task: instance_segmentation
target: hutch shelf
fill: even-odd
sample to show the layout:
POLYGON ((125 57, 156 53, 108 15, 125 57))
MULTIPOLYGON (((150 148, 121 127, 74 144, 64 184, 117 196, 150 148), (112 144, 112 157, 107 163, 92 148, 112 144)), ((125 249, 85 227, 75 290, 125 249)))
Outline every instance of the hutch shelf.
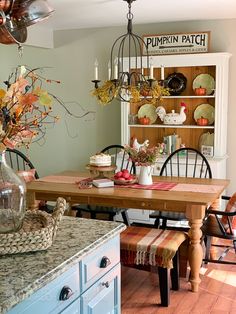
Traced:
MULTIPOLYGON (((179 95, 175 96, 164 96, 161 101, 157 101, 154 106, 163 106, 168 114, 172 110, 178 113, 180 110, 180 102, 186 103, 186 119, 182 125, 164 125, 158 116, 154 123, 149 125, 133 124, 129 124, 129 116, 137 114, 141 106, 148 103, 148 97, 143 99, 141 103, 121 102, 121 139, 122 145, 129 144, 132 137, 136 137, 139 143, 141 143, 148 139, 151 146, 155 146, 159 143, 163 143, 164 137, 175 134, 181 138, 182 143, 187 147, 192 147, 201 150, 200 139, 205 135, 212 134, 211 138, 215 140, 211 144, 213 147, 213 156, 207 157, 211 165, 214 178, 225 178, 226 170, 227 148, 226 149, 227 137, 227 118, 228 96, 228 77, 230 53, 205 53, 203 54, 175 55, 157 56, 153 56, 152 59, 154 70, 154 76, 156 80, 160 79, 161 66, 164 66, 164 78, 166 79, 170 74, 177 73, 181 73, 186 77, 187 81, 185 90, 179 95), (200 96, 195 96, 193 88, 193 81, 199 74, 209 74, 216 82, 211 94, 200 96), (214 109, 213 116, 213 121, 210 125, 204 126, 198 126, 194 118, 194 113, 198 107, 203 104, 210 104, 214 109)), ((165 160, 166 156, 160 156, 160 162, 165 160)), ((159 174, 156 168, 153 174, 159 174)), ((158 168, 161 168, 159 163, 158 168)))
MULTIPOLYGON (((182 125, 165 125, 158 117, 154 123, 149 125, 133 124, 129 124, 129 119, 130 115, 135 116, 142 105, 148 103, 148 97, 144 98, 141 103, 121 102, 121 141, 122 145, 130 143, 132 137, 136 137, 139 143, 143 143, 148 138, 151 147, 163 142, 164 137, 175 134, 181 137, 182 143, 187 147, 192 147, 201 150, 201 138, 211 137, 211 148, 213 148, 211 156, 206 156, 210 164, 212 172, 214 178, 226 178, 227 142, 227 118, 228 96, 228 83, 229 61, 231 55, 228 53, 203 53, 200 54, 153 56, 152 61, 154 69, 154 77, 157 81, 161 79, 161 67, 164 67, 164 76, 165 80, 171 73, 181 73, 186 77, 187 81, 185 90, 180 95, 163 97, 161 102, 156 102, 155 106, 163 106, 168 114, 171 110, 180 111, 180 103, 185 102, 187 111, 186 114, 187 118, 182 125), (214 78, 215 84, 214 88, 210 94, 201 96, 195 96, 193 88, 193 81, 199 74, 208 74, 214 78), (194 113, 197 107, 202 104, 208 104, 214 107, 214 112, 213 123, 206 126, 198 126, 194 118, 194 113)), ((152 223, 149 217, 149 212, 132 209, 130 209, 129 214, 131 221, 152 223)), ((166 155, 161 155, 154 167, 154 175, 159 175, 160 170, 166 158, 166 155)), ((135 60, 131 60, 131 68, 134 61, 135 60)), ((127 58, 127 69, 129 60, 127 58)), ((143 72, 147 74, 147 69, 143 72)))

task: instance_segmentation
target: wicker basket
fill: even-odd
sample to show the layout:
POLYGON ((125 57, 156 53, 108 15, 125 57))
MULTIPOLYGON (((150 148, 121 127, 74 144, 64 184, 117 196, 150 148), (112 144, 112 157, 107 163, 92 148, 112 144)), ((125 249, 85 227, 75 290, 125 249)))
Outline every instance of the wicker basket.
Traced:
POLYGON ((56 206, 54 211, 52 215, 42 211, 37 210, 33 211, 27 211, 21 229, 17 232, 4 234, 0 234, 0 255, 6 254, 10 254, 28 252, 44 250, 51 246, 57 230, 60 221, 63 215, 66 208, 66 201, 62 198, 58 198, 56 206))

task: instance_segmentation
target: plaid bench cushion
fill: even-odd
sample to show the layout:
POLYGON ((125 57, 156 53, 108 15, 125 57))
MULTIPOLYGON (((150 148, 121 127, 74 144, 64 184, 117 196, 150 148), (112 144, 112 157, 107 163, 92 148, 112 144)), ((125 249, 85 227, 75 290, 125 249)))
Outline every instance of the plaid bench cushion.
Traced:
POLYGON ((166 230, 150 228, 139 227, 135 227, 131 226, 121 233, 121 263, 128 265, 134 264, 139 265, 139 264, 146 265, 159 266, 165 268, 173 268, 172 260, 182 242, 188 237, 186 233, 172 230, 166 230))

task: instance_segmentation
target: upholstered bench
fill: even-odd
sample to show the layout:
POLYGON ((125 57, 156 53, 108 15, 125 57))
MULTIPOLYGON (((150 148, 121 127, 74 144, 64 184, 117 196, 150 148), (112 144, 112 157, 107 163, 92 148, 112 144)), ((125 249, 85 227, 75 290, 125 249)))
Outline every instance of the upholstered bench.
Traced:
POLYGON ((158 229, 141 227, 137 227, 131 226, 121 233, 121 263, 126 266, 143 265, 158 266, 161 306, 169 306, 170 290, 169 282, 171 276, 172 290, 179 290, 179 264, 178 249, 182 242, 184 242, 187 238, 187 234, 179 231, 158 229))

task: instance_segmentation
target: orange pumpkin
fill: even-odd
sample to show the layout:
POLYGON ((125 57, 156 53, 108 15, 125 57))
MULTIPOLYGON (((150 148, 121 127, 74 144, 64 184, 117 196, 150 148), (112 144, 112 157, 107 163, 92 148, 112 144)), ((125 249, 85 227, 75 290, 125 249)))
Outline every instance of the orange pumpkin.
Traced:
POLYGON ((197 120, 197 125, 201 126, 205 126, 209 124, 209 120, 206 118, 202 117, 198 119, 197 120))
POLYGON ((139 119, 139 123, 143 125, 149 125, 150 123, 150 118, 145 116, 140 118, 139 119))
POLYGON ((206 95, 206 88, 204 88, 200 86, 200 87, 194 89, 195 95, 200 96, 206 95))

